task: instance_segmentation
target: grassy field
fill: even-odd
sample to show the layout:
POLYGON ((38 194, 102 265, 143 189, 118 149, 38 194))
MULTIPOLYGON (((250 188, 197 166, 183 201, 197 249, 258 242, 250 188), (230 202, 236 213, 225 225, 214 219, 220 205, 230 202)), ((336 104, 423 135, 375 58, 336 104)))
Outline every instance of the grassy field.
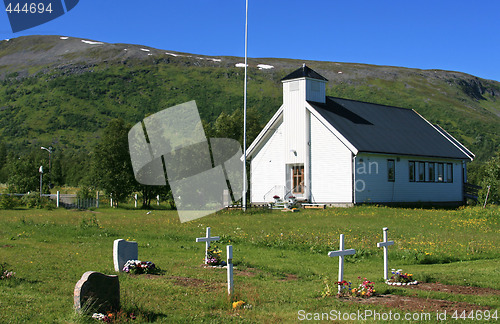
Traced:
POLYGON ((73 288, 83 273, 91 270, 114 275, 112 255, 113 240, 120 238, 137 241, 139 245, 139 259, 153 262, 165 272, 156 276, 119 274, 123 314, 116 322, 125 322, 128 314, 133 313, 137 322, 229 322, 248 323, 271 322, 297 322, 300 313, 329 313, 333 310, 348 313, 363 311, 405 313, 400 309, 348 301, 332 297, 322 297, 327 281, 331 285, 337 277, 338 259, 327 257, 328 251, 338 250, 339 233, 345 234, 345 247, 357 249, 355 255, 346 257, 345 279, 358 283, 358 275, 374 281, 377 293, 410 296, 426 299, 439 299, 488 307, 493 311, 500 309, 500 298, 494 294, 472 295, 389 287, 383 283, 382 250, 375 245, 382 240, 382 227, 389 227, 389 240, 395 240, 395 245, 389 248, 389 268, 401 268, 423 282, 439 282, 445 284, 500 289, 500 211, 499 207, 444 210, 407 209, 366 206, 346 209, 302 210, 298 213, 225 211, 181 225, 175 211, 154 210, 148 216, 144 210, 100 208, 94 211, 48 210, 38 209, 0 210, 0 263, 6 262, 16 274, 15 278, 0 280, 0 323, 68 323, 93 321, 77 315, 73 311, 73 288), (226 270, 203 267, 204 244, 195 242, 196 237, 204 236, 207 225, 212 228, 212 234, 221 236, 218 246, 222 248, 225 259, 225 245, 233 244, 235 269, 235 293, 232 300, 227 298, 226 270), (243 300, 252 307, 247 309, 232 309, 233 300, 243 300))

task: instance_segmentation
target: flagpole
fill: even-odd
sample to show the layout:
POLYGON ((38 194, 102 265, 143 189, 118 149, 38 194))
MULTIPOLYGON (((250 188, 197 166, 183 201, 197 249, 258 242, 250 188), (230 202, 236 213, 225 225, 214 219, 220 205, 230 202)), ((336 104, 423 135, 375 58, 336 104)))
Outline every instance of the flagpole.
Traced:
POLYGON ((244 80, 244 117, 243 124, 244 122, 243 129, 243 149, 244 153, 243 164, 243 184, 242 203, 242 207, 243 211, 246 211, 246 196, 247 190, 246 161, 247 157, 246 150, 246 128, 247 106, 247 66, 248 38, 248 0, 246 0, 245 28, 245 45, 244 80))

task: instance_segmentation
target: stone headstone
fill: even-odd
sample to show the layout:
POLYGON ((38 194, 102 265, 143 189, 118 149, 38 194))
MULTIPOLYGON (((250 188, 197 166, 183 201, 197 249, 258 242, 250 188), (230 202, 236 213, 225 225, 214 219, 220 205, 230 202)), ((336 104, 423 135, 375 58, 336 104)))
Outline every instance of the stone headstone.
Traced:
POLYGON ((118 239, 114 241, 113 250, 113 257, 114 267, 115 271, 119 272, 123 271, 123 267, 128 260, 138 260, 138 246, 137 242, 122 240, 124 239, 118 239))
POLYGON ((77 312, 96 312, 105 314, 108 312, 120 310, 120 295, 119 280, 117 275, 107 275, 93 271, 89 271, 84 273, 75 286, 74 293, 74 307, 77 312))

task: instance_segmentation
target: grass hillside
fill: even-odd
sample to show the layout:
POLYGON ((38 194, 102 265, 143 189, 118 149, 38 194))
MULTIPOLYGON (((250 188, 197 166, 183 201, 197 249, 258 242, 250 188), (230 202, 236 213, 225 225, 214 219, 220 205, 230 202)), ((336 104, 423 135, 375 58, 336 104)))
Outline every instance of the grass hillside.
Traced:
MULTIPOLYGON (((61 151, 67 150, 86 151, 98 140, 101 131, 112 118, 121 117, 131 124, 137 123, 146 116, 173 105, 195 99, 202 118, 212 124, 222 111, 228 113, 243 107, 243 69, 235 66, 243 59, 235 57, 212 57, 161 50, 138 45, 122 44, 108 44, 74 38, 64 38, 57 36, 27 36, 0 42, 0 138, 10 151, 37 149, 41 145, 51 145, 61 151)), ((431 122, 439 124, 474 152, 478 160, 487 160, 500 146, 500 82, 482 79, 462 73, 437 70, 426 70, 344 63, 306 61, 309 66, 329 79, 327 95, 415 109, 431 122)), ((263 125, 282 103, 281 78, 302 65, 305 61, 271 58, 255 58, 249 60, 248 106, 258 112, 263 125)))

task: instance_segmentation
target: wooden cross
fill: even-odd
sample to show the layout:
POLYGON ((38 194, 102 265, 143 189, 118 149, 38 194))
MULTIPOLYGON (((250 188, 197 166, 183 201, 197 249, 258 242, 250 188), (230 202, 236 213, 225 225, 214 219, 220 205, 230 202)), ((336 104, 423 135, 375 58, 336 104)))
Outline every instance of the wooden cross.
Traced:
POLYGON ((210 231, 211 231, 210 227, 207 227, 206 230, 206 237, 196 238, 196 242, 204 242, 206 243, 205 256, 205 264, 207 263, 208 259, 208 250, 210 247, 210 242, 212 241, 216 241, 220 239, 220 237, 218 236, 211 237, 210 235, 211 235, 210 231))
POLYGON ((227 263, 228 291, 228 295, 232 295, 234 289, 233 288, 233 261, 232 263, 233 256, 233 252, 232 245, 228 245, 230 246, 227 246, 227 263))
MULTIPOLYGON (((336 251, 330 251, 328 254, 329 257, 339 257, 339 267, 338 282, 342 282, 343 281, 343 277, 344 257, 347 255, 351 255, 355 254, 355 250, 353 249, 348 249, 344 250, 344 234, 340 234, 340 249, 336 251)), ((342 288, 342 287, 339 283, 338 288, 338 293, 340 293, 342 288)))
POLYGON ((388 280, 388 246, 394 245, 394 241, 387 241, 387 234, 388 228, 384 226, 383 231, 383 242, 381 242, 377 243, 377 247, 383 247, 384 249, 384 280, 388 280))

